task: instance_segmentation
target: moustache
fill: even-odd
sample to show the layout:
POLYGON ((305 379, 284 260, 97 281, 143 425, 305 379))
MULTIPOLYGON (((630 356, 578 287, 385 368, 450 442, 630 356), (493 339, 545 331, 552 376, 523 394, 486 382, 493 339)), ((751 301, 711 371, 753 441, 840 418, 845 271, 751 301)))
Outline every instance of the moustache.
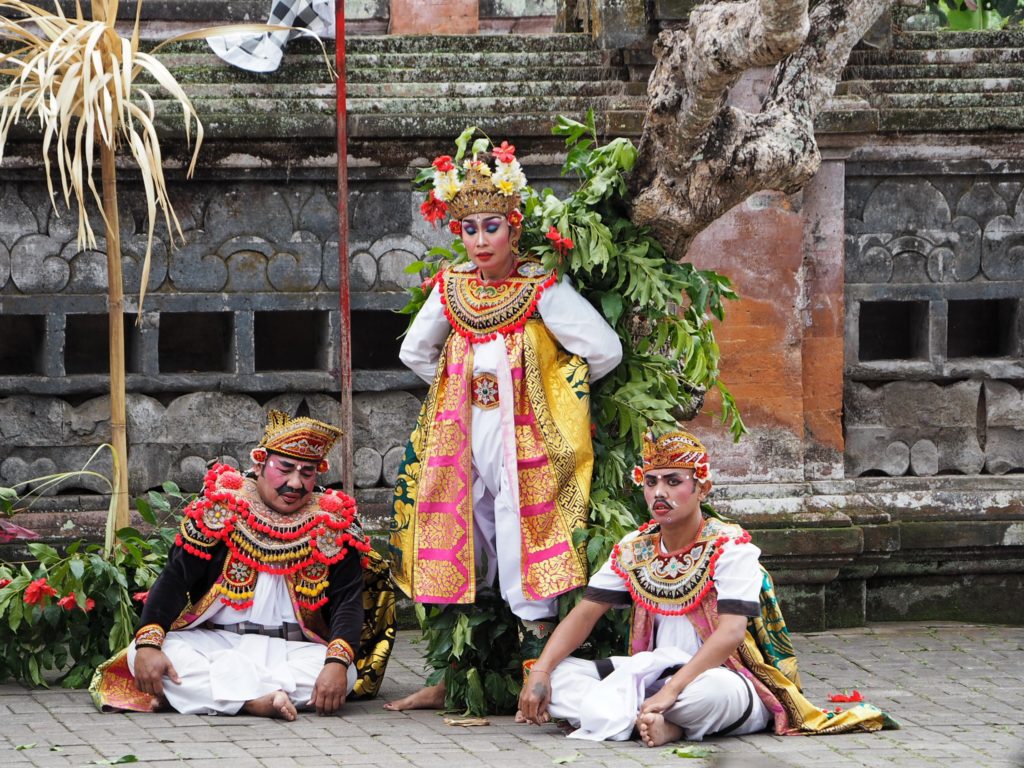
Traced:
POLYGON ((305 496, 310 494, 310 492, 304 488, 296 489, 290 486, 286 483, 285 483, 275 488, 275 492, 280 496, 287 494, 297 493, 304 497, 305 496))

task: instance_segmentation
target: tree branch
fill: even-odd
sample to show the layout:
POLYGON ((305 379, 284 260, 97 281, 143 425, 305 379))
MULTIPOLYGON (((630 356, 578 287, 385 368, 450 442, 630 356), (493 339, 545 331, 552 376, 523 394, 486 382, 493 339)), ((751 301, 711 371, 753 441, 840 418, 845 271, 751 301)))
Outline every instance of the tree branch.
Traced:
POLYGON ((813 130, 813 118, 828 102, 852 48, 885 9, 888 0, 822 0, 809 15, 806 0, 751 0, 701 6, 693 11, 688 29, 663 32, 654 48, 658 61, 647 88, 651 99, 635 171, 629 180, 634 194, 633 221, 651 227, 673 258, 682 258, 694 236, 729 209, 760 189, 796 192, 815 174, 820 161, 813 130), (760 112, 752 114, 724 104, 728 91, 745 70, 779 62, 760 112))

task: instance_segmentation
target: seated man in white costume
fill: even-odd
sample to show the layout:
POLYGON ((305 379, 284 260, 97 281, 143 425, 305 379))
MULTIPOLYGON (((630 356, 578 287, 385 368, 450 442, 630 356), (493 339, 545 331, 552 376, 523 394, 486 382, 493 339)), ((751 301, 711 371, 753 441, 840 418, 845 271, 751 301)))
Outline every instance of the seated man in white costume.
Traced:
POLYGON ((564 718, 577 728, 572 738, 626 740, 635 732, 650 747, 681 739, 700 741, 706 736, 751 734, 773 725, 776 733, 827 733, 895 726, 878 709, 864 704, 839 714, 822 712, 800 694, 795 658, 766 573, 759 565, 760 550, 750 542, 750 535, 739 526, 702 513, 701 503, 712 488, 708 458, 701 441, 683 430, 644 438, 642 467, 634 468, 634 481, 641 483, 652 520, 618 542, 604 566, 591 578, 583 599, 557 627, 532 669, 520 697, 521 719, 537 724, 564 718), (632 606, 630 656, 590 661, 569 657, 587 638, 598 620, 612 607, 632 606), (762 621, 762 612, 768 610, 770 621, 762 621))
POLYGON ((355 502, 345 494, 316 487, 317 474, 327 470, 326 455, 342 432, 333 426, 308 418, 293 418, 272 410, 262 442, 252 453, 253 469, 245 474, 219 464, 208 473, 203 494, 188 506, 167 565, 149 592, 134 641, 128 648, 127 662, 139 691, 162 699, 178 712, 197 714, 248 714, 294 720, 299 707, 312 707, 323 716, 341 709, 357 678, 355 659, 364 619, 364 564, 369 545, 355 522, 355 502))

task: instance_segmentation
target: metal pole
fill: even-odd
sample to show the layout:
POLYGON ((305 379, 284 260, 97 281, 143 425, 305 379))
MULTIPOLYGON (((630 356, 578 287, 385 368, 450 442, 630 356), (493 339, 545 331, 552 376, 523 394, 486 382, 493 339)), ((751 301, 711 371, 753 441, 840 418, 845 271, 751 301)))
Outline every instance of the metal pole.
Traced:
POLYGON ((348 232, 347 126, 345 48, 345 0, 336 0, 336 46, 335 67, 337 72, 336 89, 337 108, 337 177, 339 237, 338 241, 340 312, 339 376, 340 380, 341 425, 344 435, 342 439, 343 461, 342 473, 345 492, 354 493, 353 447, 351 325, 349 283, 348 232))

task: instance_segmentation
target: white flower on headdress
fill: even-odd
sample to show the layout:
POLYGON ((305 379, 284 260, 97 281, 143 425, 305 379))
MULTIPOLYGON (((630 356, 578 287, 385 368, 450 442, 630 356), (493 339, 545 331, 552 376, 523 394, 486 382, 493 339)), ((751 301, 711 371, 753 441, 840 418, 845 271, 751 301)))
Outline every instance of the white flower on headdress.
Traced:
POLYGON ((436 197, 445 202, 449 202, 458 194, 461 189, 462 184, 459 179, 457 171, 453 169, 446 172, 435 172, 433 183, 436 197))
POLYGON ((492 183, 505 196, 510 196, 519 192, 527 186, 527 180, 518 160, 514 159, 508 163, 497 161, 492 183))
POLYGON ((705 453, 701 458, 694 463, 693 470, 695 479, 702 485, 711 481, 711 471, 708 459, 705 453))

